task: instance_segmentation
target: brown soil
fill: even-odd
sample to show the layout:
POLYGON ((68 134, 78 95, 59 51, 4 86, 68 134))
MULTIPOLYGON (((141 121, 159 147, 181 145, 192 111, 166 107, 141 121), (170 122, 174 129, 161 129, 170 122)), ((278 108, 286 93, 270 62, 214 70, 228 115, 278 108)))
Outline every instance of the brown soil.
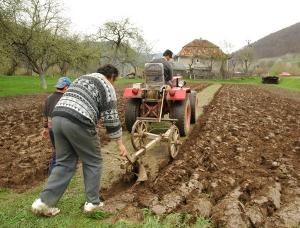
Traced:
MULTIPOLYGON (((126 218, 136 221, 143 220, 139 208, 149 207, 155 214, 167 214, 173 212, 187 212, 197 216, 211 217, 217 227, 296 227, 300 222, 300 109, 299 94, 295 93, 290 94, 283 90, 275 90, 269 87, 244 85, 225 85, 219 92, 211 104, 205 108, 204 115, 195 125, 189 137, 182 146, 179 157, 168 164, 161 162, 159 173, 146 182, 132 186, 120 183, 112 187, 114 191, 107 190, 104 196, 106 200, 106 210, 113 212, 119 211, 114 219, 126 218)), ((0 187, 9 187, 20 191, 25 190, 45 179, 47 170, 51 155, 51 151, 49 142, 41 140, 40 135, 42 126, 41 117, 41 107, 47 95, 29 96, 0 98, 0 125, 1 129, 0 140, 0 187)), ((124 123, 124 100, 122 96, 122 88, 117 88, 118 101, 120 120, 124 123)), ((98 130, 103 144, 108 142, 103 128, 99 126, 98 130)), ((195 89, 200 90, 207 85, 195 89)))
MULTIPOLYGON (((31 95, 10 97, 0 97, 0 127, 1 131, 0 136, 0 153, 1 157, 0 162, 0 187, 6 187, 15 189, 17 191, 24 191, 34 186, 44 180, 47 176, 48 167, 52 154, 50 141, 42 139, 40 135, 43 127, 42 120, 42 108, 45 100, 48 94, 39 94, 35 95, 31 95)), ((123 97, 123 92, 126 85, 123 85, 116 88, 116 91, 118 99, 118 109, 121 122, 124 127, 124 110, 125 100, 123 97)), ((109 142, 109 138, 106 135, 105 130, 99 122, 98 131, 101 141, 101 145, 105 145, 109 142)), ((192 85, 196 90, 200 90, 206 87, 206 84, 200 85, 192 85)))
POLYGON ((271 94, 278 95, 284 98, 290 99, 295 101, 300 102, 300 92, 298 91, 293 91, 286 89, 269 85, 265 85, 260 87, 266 91, 267 91, 271 94))
MULTIPOLYGON (((47 140, 42 140, 41 133, 43 127, 42 118, 42 110, 47 94, 37 94, 39 95, 34 95, 10 97, 0 97, 0 126, 1 130, 0 139, 0 152, 1 156, 0 163, 0 187, 5 187, 12 188, 18 191, 23 191, 34 186, 46 178, 50 161, 52 156, 51 143, 47 140)), ((119 101, 119 110, 121 122, 124 123, 124 102, 122 96, 122 86, 116 90, 119 101)), ((106 145, 109 141, 108 137, 106 136, 104 127, 100 123, 98 127, 98 132, 101 139, 101 144, 106 145)))
POLYGON ((204 116, 198 121, 187 141, 182 145, 179 158, 161 170, 157 178, 135 186, 112 197, 106 196, 108 211, 122 210, 128 206, 139 208, 147 207, 157 214, 167 214, 173 212, 187 212, 197 216, 211 217, 217 227, 289 227, 294 227, 300 224, 300 115, 300 104, 297 100, 288 98, 278 92, 272 93, 258 86, 240 85, 226 85, 219 92, 212 103, 206 108, 204 116))
POLYGON ((17 190, 22 190, 28 186, 32 186, 42 179, 44 179, 47 173, 47 169, 51 156, 50 142, 41 140, 40 134, 42 127, 42 104, 47 95, 43 94, 44 95, 21 96, 17 97, 5 97, 0 99, 0 126, 1 130, 0 143, 0 152, 1 156, 0 163, 0 187, 11 187, 17 190))

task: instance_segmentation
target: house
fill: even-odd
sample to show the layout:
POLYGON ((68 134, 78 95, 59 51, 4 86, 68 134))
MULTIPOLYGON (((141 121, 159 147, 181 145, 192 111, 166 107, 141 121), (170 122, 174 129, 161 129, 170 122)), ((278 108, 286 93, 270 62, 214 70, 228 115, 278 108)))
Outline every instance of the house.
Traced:
POLYGON ((177 55, 176 57, 176 61, 185 66, 188 71, 190 75, 199 76, 213 76, 221 74, 227 70, 227 55, 223 53, 223 51, 216 45, 207 40, 201 39, 196 39, 191 42, 185 45, 177 55))

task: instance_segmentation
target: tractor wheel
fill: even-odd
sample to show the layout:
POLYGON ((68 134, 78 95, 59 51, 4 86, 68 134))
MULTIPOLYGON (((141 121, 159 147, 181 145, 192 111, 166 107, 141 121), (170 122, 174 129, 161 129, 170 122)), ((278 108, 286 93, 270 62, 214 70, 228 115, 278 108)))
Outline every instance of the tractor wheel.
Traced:
POLYGON ((137 118, 140 114, 140 106, 141 102, 140 99, 128 99, 125 108, 125 125, 128 131, 130 132, 132 131, 132 127, 134 124, 137 118))
POLYGON ((189 98, 191 106, 191 123, 195 123, 197 121, 198 115, 198 107, 197 109, 198 103, 197 92, 195 91, 191 91, 190 95, 189 93, 189 98))
POLYGON ((187 136, 190 130, 191 112, 191 108, 190 101, 187 97, 187 99, 183 101, 176 101, 173 103, 172 112, 172 118, 177 119, 176 125, 178 128, 181 136, 187 136))

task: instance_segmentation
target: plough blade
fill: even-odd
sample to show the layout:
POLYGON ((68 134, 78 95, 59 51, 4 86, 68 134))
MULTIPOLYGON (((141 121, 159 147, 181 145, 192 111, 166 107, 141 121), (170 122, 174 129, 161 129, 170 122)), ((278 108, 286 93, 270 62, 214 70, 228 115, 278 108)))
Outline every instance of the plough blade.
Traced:
POLYGON ((127 153, 126 157, 128 161, 132 167, 131 172, 135 173, 137 176, 138 177, 136 181, 139 182, 147 181, 148 179, 147 173, 145 168, 143 164, 141 164, 137 159, 133 157, 128 154, 127 153), (135 169, 138 172, 134 172, 135 169))
POLYGON ((138 172, 138 177, 137 182, 141 182, 149 180, 148 179, 147 173, 145 168, 144 165, 140 164, 137 165, 139 165, 138 169, 139 167, 138 172))

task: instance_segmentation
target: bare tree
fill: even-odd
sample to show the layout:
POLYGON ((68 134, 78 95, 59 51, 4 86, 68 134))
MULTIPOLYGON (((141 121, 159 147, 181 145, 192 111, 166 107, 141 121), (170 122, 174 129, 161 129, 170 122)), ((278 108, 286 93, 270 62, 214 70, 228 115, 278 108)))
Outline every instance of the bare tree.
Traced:
POLYGON ((228 65, 229 71, 230 71, 234 74, 236 67, 238 63, 238 59, 237 56, 233 55, 232 55, 228 61, 228 63, 229 67, 228 65))
POLYGON ((195 62, 195 60, 197 57, 197 55, 193 53, 193 54, 190 58, 190 62, 188 64, 189 79, 193 79, 191 78, 195 79, 194 68, 193 66, 195 62))
POLYGON ((130 22, 128 18, 117 21, 110 21, 105 23, 99 28, 98 33, 98 37, 101 41, 105 41, 112 46, 113 49, 112 62, 116 64, 117 60, 119 52, 126 51, 126 48, 131 47, 132 43, 139 39, 141 37, 139 29, 132 24, 130 22))
MULTIPOLYGON (((224 40, 222 45, 222 49, 226 55, 226 57, 227 58, 223 59, 222 64, 223 68, 222 66, 221 69, 225 68, 224 60, 226 63, 226 71, 228 76, 230 74, 228 73, 233 73, 234 71, 235 66, 231 67, 234 69, 230 72, 230 61, 234 58, 232 53, 233 51, 234 46, 233 45, 231 42, 224 40)), ((234 61, 231 62, 234 64, 234 61)))
POLYGON ((251 40, 247 40, 247 44, 239 53, 239 58, 241 62, 243 70, 245 74, 248 74, 251 63, 252 64, 254 57, 254 53, 252 45, 250 41, 251 40))
POLYGON ((135 41, 134 41, 130 47, 128 45, 125 49, 125 51, 123 55, 123 58, 121 58, 121 63, 124 64, 129 64, 132 68, 134 70, 134 74, 136 77, 138 72, 137 72, 139 67, 144 67, 144 63, 151 60, 150 54, 151 50, 151 48, 145 41, 141 35, 139 35, 135 41))

